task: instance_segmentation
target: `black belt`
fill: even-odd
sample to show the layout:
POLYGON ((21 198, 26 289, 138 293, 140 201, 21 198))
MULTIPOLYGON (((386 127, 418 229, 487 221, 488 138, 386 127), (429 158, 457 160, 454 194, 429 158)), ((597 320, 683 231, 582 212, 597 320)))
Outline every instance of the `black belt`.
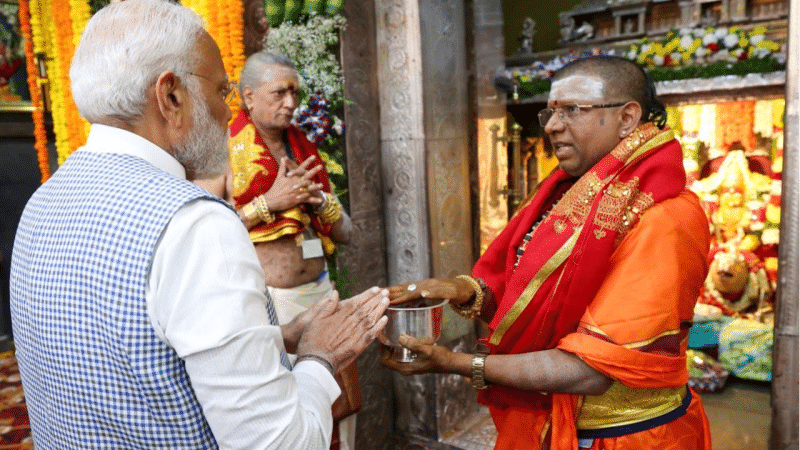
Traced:
POLYGON ((632 424, 596 429, 577 429, 577 437, 580 439, 589 439, 598 438, 617 437, 644 431, 670 422, 684 415, 690 405, 692 398, 691 390, 687 386, 687 391, 681 404, 675 409, 663 415, 632 424))

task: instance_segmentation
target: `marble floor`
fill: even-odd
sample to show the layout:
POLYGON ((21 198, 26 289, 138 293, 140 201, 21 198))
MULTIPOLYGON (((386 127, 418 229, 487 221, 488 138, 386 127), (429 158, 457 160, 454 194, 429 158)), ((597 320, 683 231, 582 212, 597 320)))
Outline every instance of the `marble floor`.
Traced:
MULTIPOLYGON (((770 393, 769 383, 750 382, 745 380, 731 379, 721 391, 714 393, 703 393, 702 398, 711 425, 713 450, 767 450, 771 418, 770 393)), ((476 450, 491 450, 494 442, 495 430, 487 410, 483 408, 479 413, 460 423, 453 434, 441 442, 453 449, 476 450)))

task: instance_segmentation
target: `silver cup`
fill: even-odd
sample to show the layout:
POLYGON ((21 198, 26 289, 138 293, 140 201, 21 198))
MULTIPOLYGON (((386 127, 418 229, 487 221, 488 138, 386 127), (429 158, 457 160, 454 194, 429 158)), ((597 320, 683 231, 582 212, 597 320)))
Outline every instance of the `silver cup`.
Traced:
POLYGON ((386 312, 388 322, 382 332, 382 340, 392 348, 392 359, 401 362, 413 362, 416 358, 416 353, 402 346, 398 341, 399 337, 404 334, 424 341, 430 344, 436 343, 441 334, 441 326, 443 309, 444 305, 448 303, 448 299, 423 299, 389 307, 386 312))

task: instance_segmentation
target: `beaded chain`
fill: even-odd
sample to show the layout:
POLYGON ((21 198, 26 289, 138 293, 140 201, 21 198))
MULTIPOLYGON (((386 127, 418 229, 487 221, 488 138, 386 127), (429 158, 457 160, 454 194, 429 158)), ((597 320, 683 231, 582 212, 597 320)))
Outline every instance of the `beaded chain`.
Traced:
POLYGON ((523 255, 524 255, 527 244, 532 240, 532 236, 536 229, 543 221, 549 214, 558 203, 562 197, 559 197, 551 206, 532 226, 529 232, 524 235, 523 240, 516 252, 516 261, 513 267, 513 271, 516 271, 521 261, 523 255))

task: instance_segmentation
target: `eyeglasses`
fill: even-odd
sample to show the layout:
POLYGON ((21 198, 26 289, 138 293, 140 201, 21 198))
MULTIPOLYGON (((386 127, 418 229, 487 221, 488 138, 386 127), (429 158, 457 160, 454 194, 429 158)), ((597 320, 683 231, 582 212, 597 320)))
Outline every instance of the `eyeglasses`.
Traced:
POLYGON ((571 104, 567 104, 553 108, 545 108, 538 113, 539 124, 544 128, 557 111, 560 120, 565 122, 573 120, 579 115, 581 111, 586 109, 609 108, 623 106, 628 102, 621 102, 619 103, 589 105, 571 104))
MULTIPOLYGON (((221 92, 223 99, 225 103, 230 104, 236 96, 236 93, 238 89, 238 83, 234 81, 228 81, 225 88, 221 92)), ((191 72, 188 72, 189 75, 193 75, 207 80, 213 82, 210 78, 204 75, 199 74, 191 72)))

